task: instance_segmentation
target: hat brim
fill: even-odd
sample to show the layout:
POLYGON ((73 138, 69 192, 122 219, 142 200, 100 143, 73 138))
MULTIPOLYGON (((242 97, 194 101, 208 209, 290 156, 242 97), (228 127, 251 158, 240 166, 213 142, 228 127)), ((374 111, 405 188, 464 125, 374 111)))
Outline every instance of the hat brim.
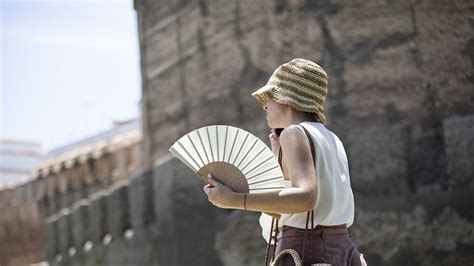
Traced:
POLYGON ((270 96, 273 94, 270 92, 275 89, 276 89, 277 86, 273 85, 265 85, 251 94, 253 96, 257 99, 260 103, 265 104, 268 100, 274 98, 270 96))
MULTIPOLYGON (((278 86, 274 85, 268 85, 268 84, 253 92, 251 95, 255 97, 261 104, 265 104, 268 100, 272 100, 281 104, 289 105, 298 110, 308 112, 307 110, 301 110, 296 106, 286 101, 283 101, 276 97, 275 92, 276 91, 278 86)), ((324 124, 328 123, 327 122, 323 111, 322 110, 318 110, 318 112, 310 112, 314 114, 314 119, 324 124)))

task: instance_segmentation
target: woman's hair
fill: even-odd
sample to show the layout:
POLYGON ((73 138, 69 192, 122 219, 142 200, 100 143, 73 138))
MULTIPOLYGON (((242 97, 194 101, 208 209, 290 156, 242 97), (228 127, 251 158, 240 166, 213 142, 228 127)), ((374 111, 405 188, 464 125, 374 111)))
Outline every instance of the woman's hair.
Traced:
POLYGON ((318 116, 317 114, 309 112, 305 112, 306 116, 313 121, 321 122, 321 121, 318 116))

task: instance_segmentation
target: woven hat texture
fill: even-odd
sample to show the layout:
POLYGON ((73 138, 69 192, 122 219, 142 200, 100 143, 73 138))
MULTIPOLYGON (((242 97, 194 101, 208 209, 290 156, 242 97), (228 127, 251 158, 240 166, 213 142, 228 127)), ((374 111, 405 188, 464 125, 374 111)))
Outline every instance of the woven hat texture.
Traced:
POLYGON ((297 58, 287 63, 283 64, 276 69, 265 86, 251 94, 263 103, 270 99, 281 104, 288 105, 299 111, 307 112, 315 114, 315 119, 321 123, 326 124, 326 120, 324 112, 324 104, 327 94, 328 86, 328 80, 326 72, 318 64, 306 59, 297 58))

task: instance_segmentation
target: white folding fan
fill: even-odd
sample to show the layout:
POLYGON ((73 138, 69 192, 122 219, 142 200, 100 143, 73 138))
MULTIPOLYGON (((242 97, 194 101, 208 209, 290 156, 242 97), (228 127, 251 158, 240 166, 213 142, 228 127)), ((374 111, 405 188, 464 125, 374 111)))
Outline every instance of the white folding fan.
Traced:
POLYGON ((277 160, 271 150, 267 147, 265 143, 247 131, 235 127, 220 125, 215 125, 197 129, 183 136, 171 146, 170 152, 195 172, 200 178, 206 182, 208 173, 210 173, 220 182, 228 186, 236 192, 255 193, 280 190, 284 188, 284 181, 283 174, 277 160))

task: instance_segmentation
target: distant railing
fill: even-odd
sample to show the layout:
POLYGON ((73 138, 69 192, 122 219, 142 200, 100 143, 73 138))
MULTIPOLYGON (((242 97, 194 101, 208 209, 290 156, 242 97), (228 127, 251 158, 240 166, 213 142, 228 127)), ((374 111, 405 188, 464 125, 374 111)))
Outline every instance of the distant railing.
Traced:
POLYGON ((83 199, 76 202, 69 208, 65 208, 47 218, 46 223, 46 250, 47 258, 50 263, 61 263, 67 265, 71 258, 83 258, 84 254, 89 253, 86 260, 101 260, 104 256, 90 256, 101 246, 109 244, 111 241, 124 240, 131 238, 136 231, 143 231, 151 224, 155 222, 153 206, 153 190, 151 171, 146 171, 131 180, 119 181, 107 189, 95 192, 87 199, 83 199))

